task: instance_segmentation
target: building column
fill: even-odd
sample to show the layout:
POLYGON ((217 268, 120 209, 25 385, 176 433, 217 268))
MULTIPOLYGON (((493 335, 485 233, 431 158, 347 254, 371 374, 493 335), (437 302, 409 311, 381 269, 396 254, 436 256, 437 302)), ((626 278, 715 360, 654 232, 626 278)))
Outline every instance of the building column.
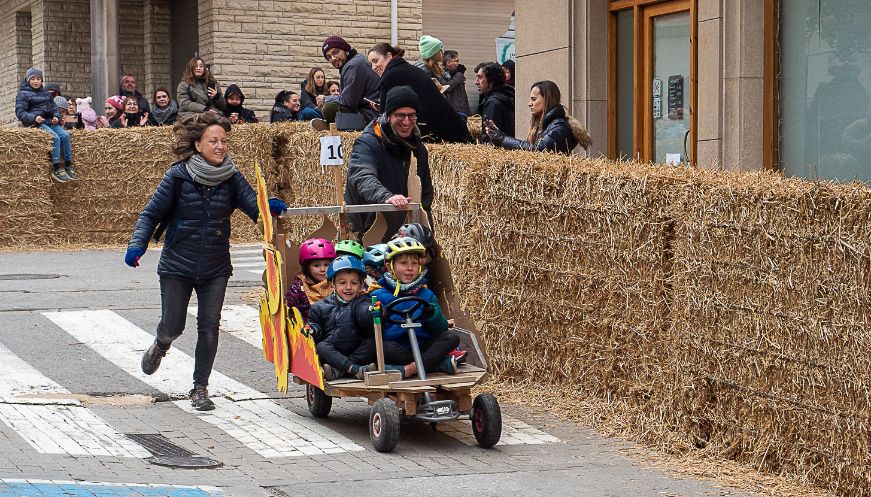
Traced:
POLYGON ((105 99, 112 95, 120 79, 119 68, 119 57, 118 0, 90 0, 91 26, 91 67, 92 89, 94 106, 100 110, 105 99))
POLYGON ((589 152, 590 156, 607 155, 608 133, 608 33, 609 16, 607 0, 574 0, 572 13, 570 74, 571 84, 570 92, 563 92, 563 100, 573 116, 587 129, 593 139, 593 144, 589 152))

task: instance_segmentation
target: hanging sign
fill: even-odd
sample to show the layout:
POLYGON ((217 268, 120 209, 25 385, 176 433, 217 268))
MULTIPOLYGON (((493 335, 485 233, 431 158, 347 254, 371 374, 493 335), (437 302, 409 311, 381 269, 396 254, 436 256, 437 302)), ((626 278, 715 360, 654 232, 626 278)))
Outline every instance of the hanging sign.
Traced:
POLYGON ((340 166, 344 165, 344 159, 341 140, 341 136, 322 136, 320 139, 320 165, 325 166, 340 166))

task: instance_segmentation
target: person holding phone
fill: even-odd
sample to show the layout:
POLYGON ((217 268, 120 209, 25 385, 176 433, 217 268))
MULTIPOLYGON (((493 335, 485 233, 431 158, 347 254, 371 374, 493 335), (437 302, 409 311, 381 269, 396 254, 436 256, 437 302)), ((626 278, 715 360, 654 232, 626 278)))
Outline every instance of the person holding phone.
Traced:
POLYGON ((204 61, 200 58, 192 58, 187 64, 182 75, 182 79, 177 88, 177 97, 179 109, 178 119, 181 121, 201 113, 212 111, 222 115, 226 109, 226 101, 217 81, 211 74, 204 61))

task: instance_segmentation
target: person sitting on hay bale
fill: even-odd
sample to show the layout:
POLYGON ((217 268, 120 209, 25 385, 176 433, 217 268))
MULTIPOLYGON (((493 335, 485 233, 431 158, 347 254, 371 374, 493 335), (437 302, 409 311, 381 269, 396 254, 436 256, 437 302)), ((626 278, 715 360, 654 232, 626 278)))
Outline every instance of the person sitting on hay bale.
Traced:
POLYGON ((16 97, 15 108, 16 116, 24 126, 38 128, 49 133, 52 137, 52 145, 51 156, 52 168, 50 176, 53 180, 62 183, 77 179, 73 165, 73 155, 69 133, 62 126, 63 117, 51 94, 43 87, 43 73, 41 69, 32 66, 26 73, 16 97), (61 155, 63 156, 65 166, 61 166, 61 155))
MULTIPOLYGON (((180 336, 185 326, 188 305, 192 292, 196 291, 198 300, 197 339, 192 389, 189 394, 192 405, 196 410, 205 411, 214 409, 215 405, 209 398, 207 387, 217 351, 219 323, 228 281, 232 273, 229 238, 231 230, 230 216, 237 207, 256 223, 259 215, 255 191, 237 169, 228 151, 228 133, 232 127, 227 119, 215 113, 206 113, 177 123, 173 129, 175 136, 173 151, 181 160, 171 166, 137 220, 124 260, 131 267, 137 267, 152 238, 158 239, 166 227, 166 237, 157 270, 160 280, 162 308, 155 340, 142 356, 141 369, 147 375, 154 374, 174 340, 180 336)), ((281 200, 273 198, 268 201, 272 215, 278 215, 288 208, 281 200)))
POLYGON ((326 275, 330 264, 337 255, 334 245, 328 240, 321 238, 313 238, 305 241, 300 245, 299 252, 300 271, 290 286, 285 296, 288 306, 297 308, 304 320, 308 322, 309 312, 313 304, 329 296, 332 290, 326 275))
POLYGON ((133 97, 124 97, 122 104, 123 112, 112 122, 111 127, 116 129, 132 127, 141 127, 149 125, 149 112, 141 112, 138 99, 133 97))
POLYGON ((312 305, 309 315, 309 323, 319 357, 323 364, 324 379, 328 381, 336 380, 348 374, 362 380, 365 372, 375 369, 376 365, 372 364, 376 357, 373 316, 369 309, 370 302, 368 297, 362 294, 365 266, 359 258, 351 255, 340 255, 330 263, 327 273, 327 279, 330 283, 333 291, 328 297, 312 305))
MULTIPOLYGON (((457 368, 457 359, 449 353, 458 347, 460 340, 459 336, 449 330, 449 323, 442 312, 435 294, 427 288, 426 269, 421 263, 426 253, 425 247, 415 239, 410 237, 404 237, 389 241, 386 259, 389 271, 385 273, 379 281, 380 288, 371 293, 385 307, 398 298, 406 296, 417 296, 429 303, 415 311, 412 319, 421 321, 422 327, 415 329, 423 364, 427 372, 441 371, 453 375, 457 368)), ((384 360, 389 363, 384 369, 400 371, 404 380, 417 374, 417 368, 406 329, 393 319, 394 314, 384 317, 384 360)), ((410 309, 416 302, 397 303, 396 311, 410 309)))
MULTIPOLYGON (((387 92, 383 115, 368 125, 355 141, 349 162, 344 199, 350 205, 390 203, 399 209, 405 209, 410 201, 408 187, 409 163, 413 154, 417 160, 417 173, 421 182, 421 204, 430 219, 434 190, 430 173, 427 150, 421 139, 416 123, 420 105, 419 98, 409 86, 397 86, 387 92)), ((374 223, 374 214, 348 214, 351 230, 362 234, 374 223)), ((389 212, 384 215, 388 227, 382 242, 386 241, 405 222, 406 212, 389 212)))
POLYGON ((493 121, 484 122, 486 131, 492 143, 507 149, 514 149, 557 152, 569 155, 578 144, 587 152, 593 142, 586 129, 574 118, 566 113, 566 109, 561 103, 561 95, 558 86, 552 81, 546 80, 532 84, 528 106, 531 112, 530 127, 526 141, 514 138, 500 131, 493 121))

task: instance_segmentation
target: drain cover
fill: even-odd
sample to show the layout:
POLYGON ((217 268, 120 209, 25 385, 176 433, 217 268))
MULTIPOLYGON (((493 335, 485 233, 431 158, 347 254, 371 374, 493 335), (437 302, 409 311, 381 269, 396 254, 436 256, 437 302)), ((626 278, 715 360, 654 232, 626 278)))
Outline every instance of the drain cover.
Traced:
POLYGON ((61 277, 65 275, 51 274, 45 274, 15 273, 10 274, 0 274, 0 280, 30 280, 51 279, 55 279, 61 277))
POLYGON ((125 434, 126 437, 142 446, 151 453, 154 457, 148 459, 153 464, 172 467, 193 469, 196 468, 214 468, 222 466, 222 463, 208 458, 195 455, 194 453, 173 443, 161 434, 125 434))

